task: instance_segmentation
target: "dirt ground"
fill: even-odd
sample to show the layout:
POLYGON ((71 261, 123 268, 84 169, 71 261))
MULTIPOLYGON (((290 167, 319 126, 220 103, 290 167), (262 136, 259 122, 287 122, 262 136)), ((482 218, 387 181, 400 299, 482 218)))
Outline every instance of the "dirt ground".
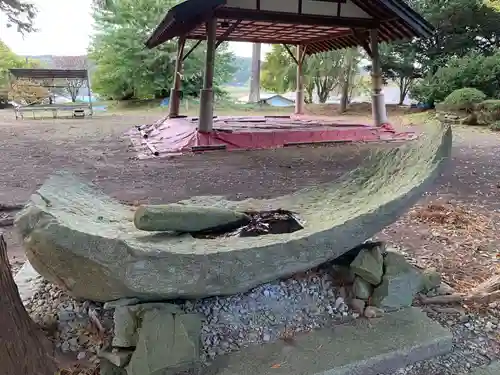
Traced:
MULTIPOLYGON (((196 195, 220 194, 239 199, 250 197, 270 197, 294 191, 302 187, 334 179, 348 170, 360 164, 372 146, 351 145, 320 147, 307 147, 249 152, 217 152, 155 160, 138 160, 124 133, 133 126, 157 120, 161 116, 160 112, 99 115, 92 119, 60 120, 14 120, 11 111, 0 111, 0 204, 23 204, 48 175, 56 170, 69 169, 100 186, 108 194, 126 202, 170 202, 196 195)), ((480 261, 472 261, 475 268, 488 263, 500 244, 500 238, 495 228, 499 223, 500 195, 500 135, 481 129, 457 128, 455 132, 453 159, 447 172, 439 179, 437 189, 424 198, 421 203, 450 201, 454 205, 460 205, 466 213, 477 212, 476 219, 484 222, 485 231, 476 233, 480 237, 467 252, 472 257, 482 253, 480 261)), ((384 239, 399 244, 422 262, 437 266, 444 272, 453 273, 447 254, 456 255, 475 229, 469 226, 466 231, 441 233, 448 226, 426 221, 410 213, 379 235, 384 239)), ((12 263, 20 263, 24 255, 17 238, 10 227, 4 227, 12 263)))

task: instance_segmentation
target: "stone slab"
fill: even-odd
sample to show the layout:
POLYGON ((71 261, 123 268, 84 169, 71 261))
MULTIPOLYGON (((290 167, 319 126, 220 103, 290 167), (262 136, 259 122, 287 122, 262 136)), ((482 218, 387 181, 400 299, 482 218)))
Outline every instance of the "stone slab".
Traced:
POLYGON ((181 371, 198 366, 199 361, 199 335, 201 328, 201 323, 199 319, 194 321, 187 315, 174 315, 167 311, 163 310, 151 310, 145 312, 139 334, 137 346, 126 369, 128 375, 174 375, 181 371), (193 324, 198 327, 192 327, 193 324), (187 324, 191 324, 190 328, 187 324))
POLYGON ((499 375, 500 373, 500 362, 494 362, 489 365, 490 366, 482 367, 478 368, 471 372, 470 375, 499 375))
POLYGON ((43 277, 34 269, 29 261, 26 261, 21 268, 14 277, 14 280, 17 286, 19 294, 23 303, 26 304, 41 288, 43 284, 43 277))
POLYGON ((134 220, 134 224, 138 229, 146 231, 164 231, 195 232, 218 228, 235 229, 248 223, 250 219, 246 214, 228 209, 213 207, 208 207, 178 204, 166 204, 164 205, 147 205, 141 206, 135 211, 134 220))
POLYGON ((222 375, 332 375, 376 375, 380 373, 389 373, 412 363, 450 352, 452 348, 452 333, 430 319, 418 308, 409 308, 387 314, 383 318, 369 320, 359 319, 352 323, 330 329, 325 329, 298 336, 292 345, 282 341, 262 346, 253 346, 236 353, 222 357, 214 364, 214 368, 207 369, 207 373, 222 375))
POLYGON ((223 208, 240 212, 284 209, 294 212, 304 224, 302 229, 292 233, 271 234, 254 237, 221 237, 206 239, 170 232, 147 232, 138 230, 133 223, 135 209, 124 205, 100 191, 95 185, 85 183, 70 173, 62 171, 49 178, 32 196, 25 208, 16 216, 15 225, 22 238, 27 257, 35 269, 47 280, 59 286, 74 297, 104 302, 118 299, 135 297, 145 301, 153 301, 178 298, 193 299, 219 295, 230 295, 246 291, 261 284, 308 270, 340 256, 394 222, 419 200, 443 170, 451 151, 452 141, 451 129, 429 124, 424 137, 396 148, 380 149, 360 167, 333 181, 305 188, 288 195, 269 199, 248 199, 241 201, 230 201, 222 197, 195 197, 181 203, 209 208, 223 208))

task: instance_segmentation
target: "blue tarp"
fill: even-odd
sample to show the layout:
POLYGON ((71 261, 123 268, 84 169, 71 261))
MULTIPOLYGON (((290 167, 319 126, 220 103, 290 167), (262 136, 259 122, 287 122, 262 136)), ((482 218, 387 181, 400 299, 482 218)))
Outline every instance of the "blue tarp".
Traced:
POLYGON ((165 98, 161 101, 160 106, 161 107, 168 107, 169 103, 169 98, 165 98))

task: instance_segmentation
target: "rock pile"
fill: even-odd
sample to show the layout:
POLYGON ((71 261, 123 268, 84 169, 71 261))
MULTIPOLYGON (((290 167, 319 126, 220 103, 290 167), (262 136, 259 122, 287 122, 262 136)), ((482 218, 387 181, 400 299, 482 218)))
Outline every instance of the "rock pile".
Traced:
POLYGON ((364 244, 336 260, 337 268, 345 284, 349 287, 352 298, 349 303, 354 310, 368 318, 376 317, 386 311, 392 311, 402 308, 411 306, 413 299, 417 293, 437 288, 441 284, 440 275, 434 270, 430 269, 423 272, 410 265, 402 254, 393 250, 387 250, 384 243, 377 242, 364 244))
POLYGON ((122 300, 117 303, 108 305, 109 309, 114 307, 114 336, 111 346, 103 349, 100 353, 102 375, 112 374, 145 375, 161 373, 167 375, 194 368, 200 365, 200 348, 201 317, 196 314, 185 313, 178 305, 163 303, 150 303, 127 305, 127 303, 137 303, 137 300, 122 300))
POLYGON ((161 369, 165 373, 175 373, 184 369, 210 364, 215 357, 235 351, 249 345, 270 343, 279 340, 292 340, 297 334, 361 317, 376 318, 388 311, 411 305, 414 295, 423 290, 436 290, 440 283, 439 275, 433 269, 422 272, 406 262, 404 256, 379 242, 369 242, 361 245, 332 262, 293 277, 264 284, 247 292, 229 296, 179 301, 142 302, 138 299, 123 299, 102 304, 76 301, 55 286, 45 282, 27 303, 28 313, 48 331, 62 352, 75 352, 77 357, 96 363, 101 359, 101 374, 147 375, 161 369), (147 351, 145 347, 162 347, 162 351, 147 351), (96 320, 102 328, 95 329, 96 320))
POLYGON ((111 347, 102 353, 101 370, 111 374, 119 373, 117 367, 121 367, 127 375, 135 374, 138 367, 146 375, 151 374, 144 369, 145 361, 152 361, 167 373, 183 368, 210 364, 215 357, 232 352, 249 345, 270 343, 282 339, 292 339, 298 333, 310 331, 317 328, 351 320, 359 316, 349 308, 344 299, 342 289, 335 285, 330 266, 326 267, 284 280, 280 280, 262 285, 248 292, 225 297, 216 297, 181 302, 177 304, 161 303, 143 303, 135 299, 120 300, 105 304, 105 308, 114 310, 114 336, 111 347), (170 357, 162 356, 158 359, 149 359, 144 355, 136 355, 140 336, 146 346, 157 345, 172 345, 169 351, 179 353, 170 357), (144 331, 145 312, 158 315, 155 330, 144 331), (183 331, 190 333, 179 338, 172 335, 180 330, 171 328, 177 321, 184 326, 183 331), (158 334, 162 341, 157 344, 158 334))

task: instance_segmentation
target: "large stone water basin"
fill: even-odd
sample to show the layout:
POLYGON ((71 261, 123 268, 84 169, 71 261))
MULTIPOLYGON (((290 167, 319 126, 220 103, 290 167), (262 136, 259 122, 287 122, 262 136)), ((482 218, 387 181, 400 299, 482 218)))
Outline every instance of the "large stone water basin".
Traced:
POLYGON ((260 200, 228 201, 221 197, 195 197, 181 203, 232 208, 237 211, 284 209, 296 212, 304 222, 304 228, 293 233, 271 234, 255 237, 238 237, 196 238, 188 234, 139 231, 133 224, 133 209, 104 194, 97 188, 80 180, 68 172, 57 173, 47 180, 17 217, 15 223, 23 239, 28 259, 36 270, 48 280, 63 287, 76 297, 99 301, 106 301, 129 297, 151 300, 182 298, 198 298, 216 295, 227 295, 246 291, 259 284, 307 270, 339 256, 377 233, 395 221, 411 207, 431 185, 442 170, 451 151, 452 133, 449 127, 429 127, 419 139, 394 148, 377 151, 360 167, 336 181, 300 190, 292 194, 273 199, 260 200))

